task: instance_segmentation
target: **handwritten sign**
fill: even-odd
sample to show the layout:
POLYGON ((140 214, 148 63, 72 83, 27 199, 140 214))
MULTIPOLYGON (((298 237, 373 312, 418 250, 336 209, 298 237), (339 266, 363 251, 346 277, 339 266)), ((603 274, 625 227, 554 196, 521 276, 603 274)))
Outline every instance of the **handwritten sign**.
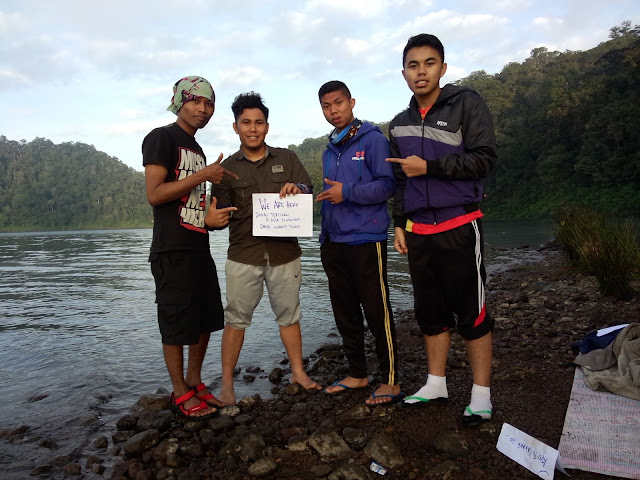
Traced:
POLYGON ((557 469, 566 474, 560 462, 558 450, 554 449, 510 425, 504 422, 497 444, 497 450, 504 454, 541 478, 546 479, 553 479, 554 475, 554 470, 557 469))
POLYGON ((278 193, 253 193, 252 197, 253 207, 253 228, 252 232, 254 236, 299 237, 311 237, 313 230, 313 200, 311 194, 300 194, 287 196, 281 199, 278 193))

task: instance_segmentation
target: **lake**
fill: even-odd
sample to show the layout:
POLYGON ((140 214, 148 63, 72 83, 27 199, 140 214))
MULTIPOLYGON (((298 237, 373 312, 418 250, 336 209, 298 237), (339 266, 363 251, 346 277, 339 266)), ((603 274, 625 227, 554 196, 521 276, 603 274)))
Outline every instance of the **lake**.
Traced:
MULTIPOLYGON (((102 434, 109 438, 116 422, 142 394, 155 392, 160 386, 172 390, 162 356, 154 302, 154 285, 147 260, 152 230, 132 230, 88 231, 0 234, 0 388, 4 395, 0 407, 0 430, 25 425, 31 427, 23 440, 11 442, 0 440, 0 471, 2 479, 23 478, 36 466, 44 464, 54 457, 93 450, 92 442, 102 434)), ((254 315, 253 325, 247 332, 238 365, 242 370, 236 381, 236 394, 239 399, 257 393, 268 399, 271 385, 266 377, 286 357, 266 294, 254 315), (254 383, 242 381, 245 369, 254 365, 262 369, 254 383)), ((339 342, 330 306, 327 283, 320 260, 316 230, 313 238, 302 238, 303 284, 301 289, 303 353, 307 357, 323 344, 339 342)), ((515 222, 485 221, 487 269, 489 276, 516 263, 539 256, 535 249, 553 237, 550 222, 515 222)), ((390 243, 388 265, 391 302, 394 310, 412 308, 412 292, 406 257, 397 254, 390 243)), ((217 393, 221 373, 219 348, 221 332, 212 334, 202 378, 217 393)), ((221 287, 225 299, 224 264, 227 246, 227 231, 211 233, 211 251, 218 267, 221 287)))

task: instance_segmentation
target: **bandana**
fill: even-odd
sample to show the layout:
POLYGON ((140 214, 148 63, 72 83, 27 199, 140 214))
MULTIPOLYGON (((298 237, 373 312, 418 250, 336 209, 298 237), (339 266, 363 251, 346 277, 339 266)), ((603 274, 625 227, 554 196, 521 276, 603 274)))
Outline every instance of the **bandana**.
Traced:
POLYGON ((188 76, 179 80, 173 87, 173 95, 171 103, 167 108, 167 111, 170 111, 177 115, 178 112, 183 105, 185 103, 192 100, 197 97, 204 97, 210 100, 215 100, 215 94, 211 85, 207 80, 202 77, 196 76, 188 76))
POLYGON ((359 129, 362 124, 362 121, 355 119, 352 123, 339 132, 335 129, 331 134, 329 138, 332 144, 337 145, 344 145, 348 140, 356 135, 359 129))

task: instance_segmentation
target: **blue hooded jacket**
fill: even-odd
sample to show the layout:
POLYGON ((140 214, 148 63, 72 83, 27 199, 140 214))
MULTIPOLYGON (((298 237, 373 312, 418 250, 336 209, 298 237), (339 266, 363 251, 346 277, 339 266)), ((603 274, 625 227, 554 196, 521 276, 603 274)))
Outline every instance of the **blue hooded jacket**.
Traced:
MULTIPOLYGON (((389 144, 379 128, 364 121, 356 135, 345 144, 340 146, 329 143, 323 154, 322 162, 324 178, 342 183, 343 202, 333 205, 327 200, 322 202, 321 212, 322 216, 322 226, 319 239, 321 243, 327 238, 336 243, 359 244, 386 240, 390 223, 387 207, 387 200, 393 196, 395 191, 393 165, 384 160, 390 156, 389 144)), ((330 189, 332 185, 324 184, 324 190, 330 189)))

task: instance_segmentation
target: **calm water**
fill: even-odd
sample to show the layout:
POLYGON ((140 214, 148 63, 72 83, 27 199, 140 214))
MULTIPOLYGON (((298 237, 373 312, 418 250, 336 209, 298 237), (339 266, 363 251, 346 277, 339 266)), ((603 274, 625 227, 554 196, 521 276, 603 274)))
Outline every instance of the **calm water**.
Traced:
MULTIPOLYGON (((92 443, 100 435, 110 436, 116 420, 125 413, 141 394, 154 392, 160 387, 171 389, 161 352, 160 339, 155 318, 154 287, 147 260, 152 230, 123 230, 119 231, 100 231, 0 234, 0 390, 4 393, 0 406, 0 430, 25 425, 31 428, 23 440, 15 442, 0 441, 0 475, 3 479, 24 478, 33 468, 61 455, 93 451, 92 443), (46 441, 56 442, 52 449, 40 445, 46 441)), ((303 354, 307 356, 324 343, 340 341, 328 334, 336 332, 328 297, 326 278, 321 266, 316 232, 314 238, 300 239, 303 250, 303 285, 301 290, 303 354)), ((263 370, 254 383, 245 383, 239 375, 235 388, 238 398, 257 393, 268 398, 270 385, 265 377, 285 356, 266 296, 255 313, 253 326, 248 330, 238 366, 243 369, 256 365, 263 370)), ((549 223, 485 222, 487 268, 489 275, 514 263, 537 256, 535 252, 518 248, 525 245, 535 248, 552 237, 549 223)), ((406 258, 395 253, 389 245, 389 278, 393 308, 410 308, 413 302, 406 258)), ((219 344, 221 332, 213 334, 203 369, 204 379, 216 392, 221 373, 219 344)), ((225 231, 211 234, 211 249, 217 265, 224 299, 224 261, 226 257, 227 235, 225 231)))

